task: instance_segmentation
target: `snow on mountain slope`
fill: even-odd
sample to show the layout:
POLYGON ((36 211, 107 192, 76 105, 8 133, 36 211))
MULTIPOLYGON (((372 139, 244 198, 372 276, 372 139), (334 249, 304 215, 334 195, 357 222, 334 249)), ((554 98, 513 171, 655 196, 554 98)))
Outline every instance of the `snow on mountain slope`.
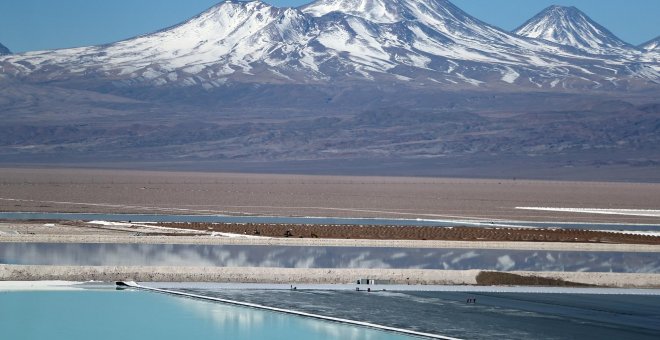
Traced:
POLYGON ((640 48, 646 51, 653 51, 660 52, 660 36, 657 37, 641 45, 640 48))
POLYGON ((548 7, 518 28, 514 32, 521 36, 538 39, 542 39, 559 44, 573 47, 591 53, 598 54, 629 53, 633 47, 621 40, 608 30, 594 21, 581 11, 574 7, 555 6, 548 7))
POLYGON ((8 48, 1 44, 0 45, 0 55, 11 54, 11 52, 8 48))
MULTIPOLYGON (((371 71, 388 72, 392 69, 413 68, 435 71, 441 73, 428 75, 430 80, 451 83, 457 82, 478 85, 484 82, 481 78, 490 73, 499 73, 501 82, 512 83, 518 79, 511 77, 511 67, 522 67, 524 73, 532 72, 535 78, 538 74, 528 68, 541 67, 573 68, 571 64, 561 60, 557 56, 580 58, 574 54, 558 47, 519 38, 482 22, 470 16, 449 2, 442 0, 410 1, 382 0, 322 0, 300 8, 303 12, 313 16, 321 27, 317 41, 327 49, 342 52, 353 62, 370 68, 357 67, 358 72, 365 74, 371 71)), ((411 74, 398 74, 408 79, 411 74)))
POLYGON ((31 81, 64 81, 98 79, 110 80, 114 86, 148 85, 200 86, 209 89, 230 83, 325 83, 346 80, 375 80, 379 78, 411 84, 443 84, 447 86, 496 86, 509 85, 539 87, 615 87, 627 82, 659 82, 660 74, 657 61, 650 57, 643 59, 627 54, 623 57, 595 56, 538 39, 523 38, 484 23, 462 11, 447 0, 320 0, 298 9, 274 7, 258 1, 248 2, 226 1, 181 24, 153 33, 107 45, 48 51, 40 51, 0 57, 0 73, 31 81))
POLYGON ((657 65, 660 64, 660 36, 657 37, 639 46, 639 47, 644 52, 644 58, 651 61, 656 63, 655 70, 660 73, 660 66, 657 65))
MULTIPOLYGON (((464 12, 447 0, 319 0, 301 8, 302 11, 315 17, 323 17, 333 13, 342 14, 344 18, 350 17, 362 19, 372 25, 377 25, 385 29, 389 34, 381 37, 390 37, 390 43, 394 40, 393 46, 406 47, 411 43, 427 53, 448 58, 509 64, 523 64, 538 63, 538 66, 548 66, 557 60, 540 60, 533 58, 528 58, 530 50, 570 56, 569 52, 521 39, 482 22, 464 12)), ((355 32, 359 36, 361 32, 355 32)), ((541 56, 542 59, 549 56, 541 56)))
POLYGON ((172 81, 197 82, 191 75, 199 75, 205 78, 222 80, 222 78, 239 70, 243 73, 250 74, 251 62, 258 60, 268 61, 271 55, 277 53, 285 55, 294 52, 288 41, 304 41, 305 30, 308 25, 307 18, 295 9, 279 9, 261 2, 251 2, 247 3, 227 1, 215 6, 184 23, 161 31, 108 45, 49 51, 30 52, 9 58, 10 62, 22 60, 29 62, 30 66, 13 64, 17 69, 8 71, 38 73, 46 68, 61 67, 61 72, 76 73, 88 73, 91 68, 113 76, 123 76, 138 77, 142 80, 155 80, 156 84, 172 81))
POLYGON ((332 12, 340 12, 364 18, 372 22, 381 23, 393 23, 402 20, 405 14, 404 9, 399 3, 386 0, 321 0, 302 7, 303 12, 310 14, 315 17, 320 17, 332 12))

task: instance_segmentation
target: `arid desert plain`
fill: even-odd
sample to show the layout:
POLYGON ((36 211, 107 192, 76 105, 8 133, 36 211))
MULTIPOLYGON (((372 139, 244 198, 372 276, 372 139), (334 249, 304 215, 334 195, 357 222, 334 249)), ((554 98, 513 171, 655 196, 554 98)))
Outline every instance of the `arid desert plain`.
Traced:
POLYGON ((60 169, 20 169, 0 168, 0 211, 45 212, 78 212, 166 214, 194 215, 205 214, 390 218, 403 219, 489 219, 564 222, 659 223, 660 183, 533 181, 528 180, 431 178, 276 175, 214 173, 60 169), (557 210, 542 210, 538 208, 551 208, 557 210))

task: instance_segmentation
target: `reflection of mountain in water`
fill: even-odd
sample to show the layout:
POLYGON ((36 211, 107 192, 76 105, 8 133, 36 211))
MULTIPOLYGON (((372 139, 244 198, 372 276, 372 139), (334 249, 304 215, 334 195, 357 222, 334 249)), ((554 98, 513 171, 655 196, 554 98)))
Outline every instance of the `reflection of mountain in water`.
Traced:
POLYGON ((489 293, 457 292, 387 292, 316 291, 261 290, 243 289, 233 290, 221 289, 186 289, 192 293, 336 317, 362 321, 465 339, 566 339, 575 338, 575 334, 582 334, 591 339, 655 339, 660 329, 660 323, 656 322, 660 304, 660 296, 587 294, 489 293), (465 304, 466 298, 477 298, 478 304, 465 304))
POLYGON ((319 268, 406 268, 455 270, 484 269, 507 271, 518 270, 541 271, 570 271, 660 273, 660 261, 656 253, 561 251, 459 249, 437 249, 330 247, 245 246, 223 245, 106 244, 4 244, 0 245, 0 263, 55 265, 140 265, 250 267, 319 268))
MULTIPOLYGON (((258 338, 255 333, 248 333, 252 330, 269 328, 275 325, 287 331, 287 338, 299 339, 301 334, 314 335, 310 338, 318 339, 367 340, 375 339, 382 340, 402 340, 410 338, 394 333, 385 333, 363 327, 322 321, 309 318, 294 317, 280 313, 273 313, 250 308, 240 307, 189 299, 177 299, 178 305, 191 312, 196 316, 208 321, 225 336, 221 337, 230 339, 239 338, 258 338)), ((274 337, 274 334, 269 334, 268 338, 282 339, 282 337, 274 337)))

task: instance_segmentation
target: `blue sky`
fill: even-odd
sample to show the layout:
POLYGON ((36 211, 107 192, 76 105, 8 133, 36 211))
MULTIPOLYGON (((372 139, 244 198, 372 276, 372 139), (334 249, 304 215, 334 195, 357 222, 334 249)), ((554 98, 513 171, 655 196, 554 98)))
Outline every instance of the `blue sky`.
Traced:
MULTIPOLYGON (((218 0, 36 0, 1 0, 0 5, 0 42, 15 52, 91 45, 107 43, 154 31, 183 21, 214 5, 218 0)), ((660 35, 660 0, 452 0, 456 5, 479 19, 507 30, 512 30, 546 7, 552 4, 576 6, 624 40, 636 45, 660 35)), ((299 6, 309 2, 304 0, 266 0, 276 6, 299 6)))

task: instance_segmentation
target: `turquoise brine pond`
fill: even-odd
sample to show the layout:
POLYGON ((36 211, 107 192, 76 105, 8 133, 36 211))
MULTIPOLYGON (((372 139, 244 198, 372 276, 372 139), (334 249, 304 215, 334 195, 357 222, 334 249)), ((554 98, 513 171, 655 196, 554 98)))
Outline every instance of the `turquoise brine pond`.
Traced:
POLYGON ((0 292, 0 332, 2 339, 59 339, 76 340, 157 339, 161 340, 204 339, 380 339, 388 340, 413 338, 403 335, 361 327, 312 319, 284 314, 141 291, 119 291, 105 290, 0 292))

